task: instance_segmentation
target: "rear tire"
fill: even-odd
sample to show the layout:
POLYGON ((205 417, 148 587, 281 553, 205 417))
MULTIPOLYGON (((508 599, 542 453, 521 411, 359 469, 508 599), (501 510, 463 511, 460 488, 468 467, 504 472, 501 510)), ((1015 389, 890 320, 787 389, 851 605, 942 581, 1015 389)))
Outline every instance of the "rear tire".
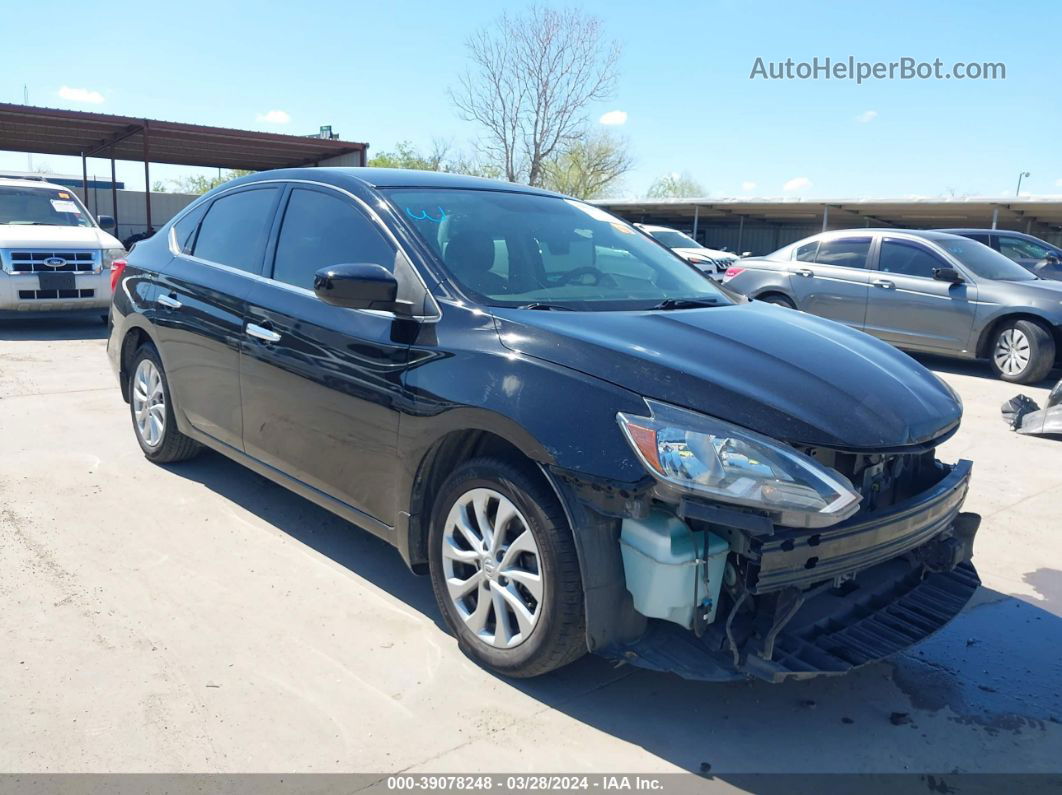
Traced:
POLYGON ((791 309, 796 309, 795 305, 788 297, 778 294, 769 294, 757 299, 765 303, 769 303, 791 309))
POLYGON ((172 400, 159 354, 153 345, 145 344, 136 351, 131 364, 128 388, 130 410, 134 433, 141 448, 148 459, 157 464, 171 463, 189 459, 197 455, 201 448, 199 444, 178 430, 174 414, 172 400))
POLYGON ((511 677, 533 677, 559 668, 586 654, 585 619, 581 578, 573 536, 557 500, 532 466, 493 458, 479 458, 459 466, 443 484, 434 505, 429 536, 429 562, 432 585, 439 607, 464 652, 477 662, 511 677))
POLYGON ((1049 331, 1034 321, 1020 319, 1006 321, 997 328, 989 344, 988 355, 992 368, 1001 379, 1012 383, 1025 384, 1034 384, 1044 379, 1053 367, 1056 353, 1055 341, 1049 331))

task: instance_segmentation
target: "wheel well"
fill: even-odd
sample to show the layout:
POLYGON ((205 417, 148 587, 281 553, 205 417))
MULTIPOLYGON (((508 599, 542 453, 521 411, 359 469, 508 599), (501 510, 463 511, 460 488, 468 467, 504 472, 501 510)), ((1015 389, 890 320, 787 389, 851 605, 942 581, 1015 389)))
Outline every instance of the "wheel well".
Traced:
POLYGON ((128 402, 130 397, 128 393, 128 375, 134 355, 144 342, 151 339, 141 328, 133 328, 126 335, 123 340, 120 355, 120 388, 124 400, 128 402))
POLYGON ((410 566, 419 574, 427 574, 427 542, 435 496, 449 475, 464 462, 481 457, 491 457, 519 463, 530 464, 527 471, 539 479, 555 494, 554 487, 535 462, 516 446, 502 437, 488 431, 476 430, 452 431, 432 445, 420 462, 411 492, 408 549, 410 566))
POLYGON ((989 353, 988 348, 992 339, 1001 325, 1012 321, 1025 320, 1035 323, 1045 329, 1055 341, 1058 352, 1062 354, 1062 341, 1054 328, 1041 317, 1030 313, 1016 313, 1005 315, 996 319, 983 330, 977 343, 976 354, 978 358, 986 358, 989 353))
POLYGON ((780 290, 774 289, 767 289, 753 296, 756 300, 762 300, 769 297, 778 297, 783 299, 789 303, 795 306, 795 303, 791 297, 780 290))

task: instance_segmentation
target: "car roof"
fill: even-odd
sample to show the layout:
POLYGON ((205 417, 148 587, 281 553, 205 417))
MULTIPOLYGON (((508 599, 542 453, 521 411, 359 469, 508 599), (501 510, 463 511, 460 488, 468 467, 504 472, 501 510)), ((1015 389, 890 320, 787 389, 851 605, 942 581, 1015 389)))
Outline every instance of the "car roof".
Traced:
POLYGON ((421 170, 361 167, 307 167, 272 170, 260 172, 226 183, 226 187, 272 179, 303 179, 348 188, 354 185, 371 188, 408 187, 495 190, 557 197, 561 194, 525 185, 503 181, 450 173, 421 170))
POLYGON ((941 230, 915 230, 911 229, 870 227, 868 228, 857 228, 841 230, 833 230, 809 236, 797 242, 802 242, 813 237, 860 237, 872 233, 876 233, 898 235, 916 237, 928 240, 950 240, 961 236, 941 230))
POLYGON ((939 231, 962 235, 974 233, 979 234, 1005 234, 1011 236, 1015 236, 1029 240, 1043 243, 1047 242, 1030 234, 1014 230, 1006 229, 974 228, 953 228, 939 231))

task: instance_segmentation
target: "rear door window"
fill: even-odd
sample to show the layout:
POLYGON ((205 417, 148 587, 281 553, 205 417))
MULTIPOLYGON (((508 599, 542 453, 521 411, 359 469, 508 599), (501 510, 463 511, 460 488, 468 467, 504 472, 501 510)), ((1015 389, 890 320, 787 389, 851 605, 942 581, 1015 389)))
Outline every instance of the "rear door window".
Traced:
POLYGON ((951 267, 923 245, 907 241, 887 238, 883 240, 879 256, 878 270, 889 273, 927 278, 933 278, 933 272, 934 268, 951 267))
POLYGON ((205 202, 189 212, 174 224, 174 240, 178 250, 184 254, 191 254, 195 239, 195 234, 209 204, 205 202))
POLYGON ((857 238, 844 238, 822 241, 819 245, 814 261, 821 264, 860 269, 866 269, 871 242, 871 237, 861 237, 857 238))
POLYGON ((193 252, 195 257, 255 274, 259 274, 274 215, 275 204, 280 188, 269 187, 245 190, 221 196, 211 204, 199 228, 198 234, 195 239, 193 252))
POLYGON ((793 259, 803 262, 815 262, 815 258, 819 245, 819 240, 815 240, 795 248, 793 259))

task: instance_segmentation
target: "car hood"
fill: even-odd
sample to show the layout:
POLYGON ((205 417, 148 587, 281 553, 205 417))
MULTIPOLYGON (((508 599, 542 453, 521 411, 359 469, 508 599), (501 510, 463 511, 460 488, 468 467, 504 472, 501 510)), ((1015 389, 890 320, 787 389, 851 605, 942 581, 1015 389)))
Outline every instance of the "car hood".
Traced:
POLYGON ((903 353, 871 337, 838 324, 784 308, 754 302, 748 304, 689 310, 630 312, 582 312, 493 309, 502 343, 512 350, 607 380, 641 395, 705 413, 788 442, 852 450, 891 449, 930 442, 955 428, 963 411, 957 395, 936 376, 903 353))
POLYGON ((737 259, 737 255, 729 252, 700 247, 695 248, 676 248, 672 250, 682 256, 693 255, 697 255, 715 259, 720 258, 726 259, 731 258, 737 259))
MULTIPOLYGON (((1002 298, 1012 305, 1025 301, 1028 305, 1037 306, 1062 317, 1062 281, 1042 278, 1038 280, 1020 281, 995 281, 991 283, 993 287, 997 286, 1006 287, 1002 298)), ((989 293, 990 296, 1000 297, 993 293, 989 293)), ((1054 318, 1052 322, 1058 322, 1058 318, 1054 318)))
POLYGON ((72 247, 107 248, 120 248, 122 244, 116 238, 96 227, 52 226, 17 225, 0 225, 0 248, 24 247, 31 248, 72 247))

